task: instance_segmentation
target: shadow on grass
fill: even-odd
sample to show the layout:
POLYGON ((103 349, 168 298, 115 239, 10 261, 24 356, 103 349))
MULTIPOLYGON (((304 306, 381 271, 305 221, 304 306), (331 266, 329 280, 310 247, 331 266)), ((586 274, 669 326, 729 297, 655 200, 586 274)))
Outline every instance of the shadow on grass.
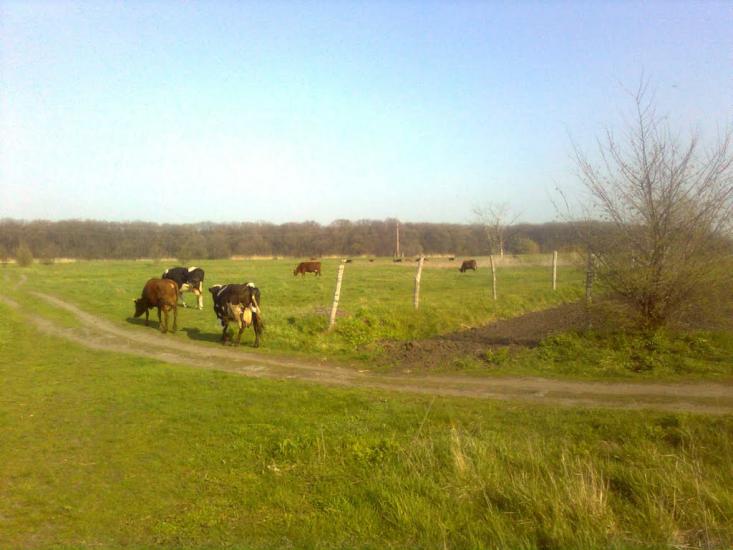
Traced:
POLYGON ((219 333, 202 332, 197 328, 183 328, 182 331, 186 332, 188 338, 192 340, 211 342, 220 342, 221 338, 221 334, 219 333))
MULTIPOLYGON (((219 343, 221 342, 221 332, 201 332, 199 328, 187 328, 179 326, 177 332, 180 333, 185 333, 188 339, 196 341, 219 343)), ((129 324, 138 326, 145 327, 145 322, 144 318, 138 318, 128 317, 126 320, 129 324)), ((151 318, 149 324, 146 328, 159 331, 159 327, 157 319, 151 318)), ((246 341, 246 336, 248 331, 245 331, 242 336, 241 346, 251 346, 252 343, 246 341)), ((170 325, 172 327, 172 319, 170 325)))
MULTIPOLYGON (((150 316, 149 325, 146 326, 144 317, 136 318, 132 317, 128 317, 126 320, 129 324, 138 326, 157 331, 161 331, 157 317, 150 316)), ((169 331, 173 325, 173 320, 171 315, 169 322, 169 331)), ((181 331, 180 326, 177 331, 181 331)))
MULTIPOLYGON (((129 317, 125 320, 130 324, 141 326, 146 326, 145 320, 143 317, 137 318, 129 317)), ((158 330, 158 322, 157 318, 151 317, 149 323, 148 328, 153 328, 158 330)))

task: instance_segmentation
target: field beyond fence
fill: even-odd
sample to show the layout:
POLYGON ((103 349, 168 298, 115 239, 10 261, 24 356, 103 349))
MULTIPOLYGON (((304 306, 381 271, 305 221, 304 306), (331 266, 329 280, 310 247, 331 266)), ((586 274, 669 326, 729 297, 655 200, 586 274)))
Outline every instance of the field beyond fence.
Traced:
MULTIPOLYGON (((459 273, 460 259, 424 262, 419 312, 414 310, 413 297, 416 262, 395 263, 390 259, 355 259, 346 265, 335 331, 326 333, 339 259, 323 259, 322 276, 293 276, 298 259, 258 260, 193 260, 188 263, 206 269, 205 287, 215 284, 255 282, 261 290, 266 329, 263 353, 288 352, 345 357, 374 355, 373 344, 383 341, 421 339, 481 325, 502 318, 507 318, 576 300, 582 295, 582 273, 567 263, 559 269, 557 291, 551 290, 551 267, 538 265, 544 257, 507 258, 498 267, 499 300, 491 298, 491 275, 484 258, 478 258, 479 270, 459 273)), ((30 280, 41 280, 46 291, 71 301, 87 311, 128 326, 133 312, 132 299, 138 297, 146 280, 160 275, 176 262, 130 261, 81 261, 68 264, 34 265, 24 272, 30 280)), ((203 342, 216 342, 220 337, 220 329, 211 307, 211 296, 205 291, 205 311, 179 310, 179 324, 187 334, 203 342)), ((185 300, 193 306, 193 295, 185 293, 185 300)))

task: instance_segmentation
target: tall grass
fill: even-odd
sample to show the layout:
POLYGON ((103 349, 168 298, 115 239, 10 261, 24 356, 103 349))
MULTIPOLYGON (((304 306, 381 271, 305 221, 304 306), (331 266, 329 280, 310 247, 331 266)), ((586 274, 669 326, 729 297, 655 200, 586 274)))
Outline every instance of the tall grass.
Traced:
POLYGON ((733 543, 733 465, 733 418, 557 408, 328 389, 306 384, 250 379, 81 348, 32 331, 15 312, 0 304, 0 548, 641 548, 660 547, 727 548, 733 543))

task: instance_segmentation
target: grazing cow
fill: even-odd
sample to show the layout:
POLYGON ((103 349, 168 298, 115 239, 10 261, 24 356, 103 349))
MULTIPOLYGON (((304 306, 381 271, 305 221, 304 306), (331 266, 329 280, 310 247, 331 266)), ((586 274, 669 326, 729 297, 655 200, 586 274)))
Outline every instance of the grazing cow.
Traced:
POLYGON ((179 299, 184 307, 187 307, 182 294, 185 291, 190 291, 197 297, 198 309, 203 310, 203 299, 202 295, 204 276, 205 274, 203 269, 194 266, 190 267, 175 267, 167 269, 160 278, 174 280, 179 288, 179 299))
POLYGON ((296 277, 299 273, 304 277, 306 273, 313 273, 317 276, 321 276, 321 262, 317 261, 309 261, 307 262, 302 262, 298 264, 293 273, 296 277))
POLYGON ((253 326, 255 334, 254 348, 260 346, 260 336, 264 327, 261 315, 260 300, 260 291, 253 283, 239 284, 216 285, 208 289, 211 293, 216 315, 223 326, 222 343, 226 345, 228 338, 231 345, 239 345, 244 327, 253 326), (237 322, 238 330, 236 343, 229 338, 228 328, 230 322, 237 322))
POLYGON ((448 261, 453 261, 456 259, 454 258, 456 257, 452 256, 448 258, 448 261))
POLYGON ((464 260, 459 270, 461 273, 465 272, 469 270, 473 270, 476 271, 477 269, 477 263, 475 259, 470 259, 472 260, 464 260))
POLYGON ((179 293, 179 289, 175 281, 167 279, 163 279, 151 278, 145 285, 142 292, 141 298, 134 300, 135 306, 135 318, 140 317, 144 311, 145 315, 145 321, 146 327, 149 323, 149 309, 156 307, 157 309, 160 330, 164 333, 168 331, 169 311, 173 310, 173 332, 177 331, 177 300, 179 293), (161 320, 161 308, 163 310, 164 324, 161 320))

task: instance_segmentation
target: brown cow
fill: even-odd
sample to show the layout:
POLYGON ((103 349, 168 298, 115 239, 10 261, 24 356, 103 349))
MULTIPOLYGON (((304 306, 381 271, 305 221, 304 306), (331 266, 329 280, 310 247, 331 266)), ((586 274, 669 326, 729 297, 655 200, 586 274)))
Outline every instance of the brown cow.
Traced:
POLYGON ((293 273, 296 277, 299 273, 304 277, 306 273, 313 273, 317 276, 321 275, 321 261, 309 261, 307 262, 302 262, 298 264, 293 273))
POLYGON ((179 290, 175 280, 152 278, 145 285, 143 289, 141 298, 134 300, 135 306, 135 312, 134 317, 140 317, 144 311, 145 315, 145 321, 146 327, 149 323, 149 309, 156 307, 158 312, 159 326, 161 332, 165 333, 168 329, 169 311, 173 309, 173 332, 177 331, 177 302, 179 290), (161 320, 161 308, 163 310, 164 324, 161 320))
POLYGON ((477 263, 475 259, 470 259, 472 260, 464 260, 459 270, 461 273, 465 272, 470 269, 476 271, 477 269, 477 263))

